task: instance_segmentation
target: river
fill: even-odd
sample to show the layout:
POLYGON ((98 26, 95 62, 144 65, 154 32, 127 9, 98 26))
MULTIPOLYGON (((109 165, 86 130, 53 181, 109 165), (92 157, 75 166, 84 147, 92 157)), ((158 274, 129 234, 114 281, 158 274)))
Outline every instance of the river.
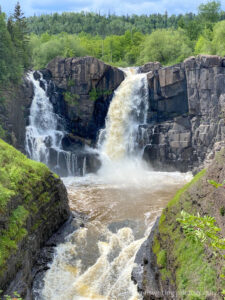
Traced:
MULTIPOLYGON (((89 151, 98 151, 101 162, 101 169, 95 174, 87 174, 83 177, 71 176, 63 179, 68 191, 71 210, 86 214, 88 221, 83 226, 68 236, 66 242, 57 246, 55 250, 54 259, 44 277, 44 285, 35 300, 64 300, 101 299, 114 300, 142 299, 136 287, 131 278, 136 253, 148 235, 157 217, 179 188, 191 179, 191 175, 177 172, 156 172, 142 160, 142 152, 139 143, 143 130, 140 131, 140 125, 145 125, 147 121, 148 109, 148 88, 146 74, 138 74, 137 69, 128 69, 124 80, 116 91, 109 108, 105 127, 99 134, 97 149, 89 151)), ((31 158, 48 163, 50 153, 48 144, 58 153, 63 152, 69 158, 71 154, 62 150, 61 141, 64 133, 58 129, 58 119, 48 98, 37 82, 33 82, 36 90, 31 110, 30 124, 27 128, 27 151, 31 158)), ((68 158, 68 173, 71 174, 71 165, 72 160, 68 158)), ((82 173, 85 174, 85 165, 82 173)))

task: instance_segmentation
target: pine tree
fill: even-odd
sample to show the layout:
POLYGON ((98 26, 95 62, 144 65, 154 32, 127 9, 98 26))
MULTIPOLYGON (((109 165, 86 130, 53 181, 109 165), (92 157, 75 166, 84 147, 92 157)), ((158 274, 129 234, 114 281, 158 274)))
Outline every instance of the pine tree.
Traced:
POLYGON ((18 1, 15 7, 14 14, 8 19, 8 23, 7 26, 13 42, 17 52, 18 60, 22 69, 25 69, 29 67, 30 61, 30 56, 29 41, 27 28, 26 19, 23 12, 22 11, 19 3, 18 1))
POLYGON ((0 88, 8 81, 14 77, 12 69, 13 69, 13 62, 12 58, 13 54, 13 45, 11 40, 10 35, 7 29, 5 18, 5 14, 4 13, 0 13, 0 35, 1 39, 0 46, 0 88))

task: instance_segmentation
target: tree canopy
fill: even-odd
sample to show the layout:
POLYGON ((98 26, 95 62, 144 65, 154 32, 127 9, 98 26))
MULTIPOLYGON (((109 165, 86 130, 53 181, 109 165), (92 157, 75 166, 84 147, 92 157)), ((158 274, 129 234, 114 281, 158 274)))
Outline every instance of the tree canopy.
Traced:
POLYGON ((1 37, 0 50, 0 67, 3 71, 0 75, 0 81, 17 81, 28 67, 37 69, 45 67, 48 62, 56 56, 67 57, 75 57, 88 55, 93 56, 110 64, 122 67, 144 64, 150 61, 160 61, 163 65, 167 65, 180 62, 190 55, 205 54, 212 54, 225 55, 225 12, 221 10, 221 3, 216 0, 199 5, 198 14, 188 13, 181 15, 174 15, 168 16, 167 11, 163 14, 117 16, 113 14, 103 15, 92 13, 67 13, 36 16, 25 18, 23 14, 19 3, 16 4, 14 14, 7 19, 4 13, 0 12, 0 33, 1 37))

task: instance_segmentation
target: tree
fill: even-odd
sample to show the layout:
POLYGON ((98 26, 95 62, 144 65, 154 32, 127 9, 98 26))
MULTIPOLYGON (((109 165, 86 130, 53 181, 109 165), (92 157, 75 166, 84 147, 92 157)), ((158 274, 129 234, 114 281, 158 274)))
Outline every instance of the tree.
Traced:
POLYGON ((225 54, 225 38, 224 40, 225 34, 225 20, 220 22, 219 22, 214 26, 212 42, 212 47, 214 51, 213 55, 214 54, 218 54, 216 55, 224 56, 225 54))
POLYGON ((18 76, 18 70, 15 59, 16 55, 15 54, 15 50, 12 43, 10 35, 7 29, 5 18, 5 14, 4 13, 0 13, 0 35, 1 39, 0 46, 0 71, 1 69, 0 76, 0 85, 7 83, 10 80, 16 80, 18 76))
POLYGON ((199 15, 202 20, 207 23, 209 22, 214 23, 218 21, 219 21, 220 15, 221 5, 220 1, 211 1, 204 4, 199 5, 198 10, 199 15))
POLYGON ((192 50, 190 46, 190 41, 185 35, 184 31, 182 30, 163 29, 159 29, 155 31, 144 40, 142 47, 142 51, 140 52, 139 63, 145 63, 149 61, 158 61, 165 65, 176 63, 181 61, 192 54, 192 50))
POLYGON ((15 7, 14 12, 14 14, 8 19, 8 23, 7 25, 9 33, 10 31, 11 38, 15 46, 19 61, 21 62, 21 66, 26 69, 30 64, 30 55, 29 40, 27 27, 26 20, 20 6, 19 2, 18 1, 15 7))

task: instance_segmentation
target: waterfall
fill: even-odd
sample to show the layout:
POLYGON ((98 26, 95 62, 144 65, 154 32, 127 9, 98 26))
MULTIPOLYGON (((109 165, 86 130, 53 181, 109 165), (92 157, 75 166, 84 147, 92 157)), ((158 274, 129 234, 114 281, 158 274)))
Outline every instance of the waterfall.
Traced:
POLYGON ((110 105, 106 121, 106 128, 99 133, 98 145, 102 162, 102 166, 98 173, 105 181, 128 185, 132 183, 136 185, 145 182, 144 174, 143 170, 147 170, 148 166, 142 159, 143 150, 142 137, 146 135, 145 130, 148 113, 148 91, 147 74, 140 74, 136 68, 124 69, 126 76, 124 80, 115 92, 114 96, 110 105))
POLYGON ((53 106, 46 92, 48 85, 41 72, 38 72, 41 81, 35 79, 31 71, 28 75, 28 79, 33 83, 34 89, 34 95, 31 107, 30 109, 29 124, 26 128, 25 148, 28 156, 32 159, 44 163, 48 166, 55 172, 62 176, 83 175, 86 169, 86 159, 82 157, 82 165, 85 165, 81 170, 78 169, 77 156, 76 154, 68 151, 64 151, 62 147, 62 140, 66 133, 61 117, 54 112, 53 106), (45 89, 40 86, 40 82, 42 82, 45 89))
POLYGON ((136 156, 138 153, 138 145, 139 127, 146 123, 148 108, 148 86, 146 74, 138 74, 135 68, 124 69, 126 77, 119 87, 116 91, 109 109, 106 121, 106 126, 104 134, 104 140, 102 137, 103 133, 99 134, 102 141, 99 142, 100 145, 102 143, 101 151, 111 160, 117 160, 122 159, 127 156, 136 156))

